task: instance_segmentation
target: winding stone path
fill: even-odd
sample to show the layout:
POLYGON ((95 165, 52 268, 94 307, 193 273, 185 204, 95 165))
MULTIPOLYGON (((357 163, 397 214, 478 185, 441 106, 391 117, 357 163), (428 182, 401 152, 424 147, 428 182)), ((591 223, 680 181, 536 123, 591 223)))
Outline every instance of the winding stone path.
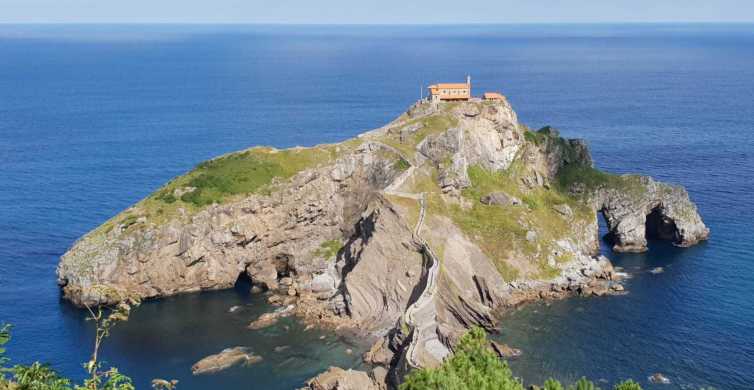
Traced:
POLYGON ((450 352, 440 341, 437 334, 436 308, 434 302, 440 263, 430 246, 421 236, 421 232, 426 214, 426 203, 425 194, 408 193, 397 191, 404 181, 413 174, 414 168, 413 165, 383 192, 387 194, 415 199, 420 202, 420 211, 418 220, 413 233, 415 241, 421 245, 423 254, 425 258, 424 266, 426 275, 424 288, 418 298, 409 306, 404 314, 404 321, 410 329, 410 342, 407 349, 406 356, 408 364, 413 368, 418 368, 438 365, 450 352))

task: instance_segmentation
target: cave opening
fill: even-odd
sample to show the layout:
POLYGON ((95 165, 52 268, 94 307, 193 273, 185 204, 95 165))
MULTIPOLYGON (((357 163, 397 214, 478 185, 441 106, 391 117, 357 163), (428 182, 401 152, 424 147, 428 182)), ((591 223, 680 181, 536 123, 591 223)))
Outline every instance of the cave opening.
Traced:
POLYGON ((660 207, 655 207, 646 218, 645 227, 646 227, 645 232, 647 240, 664 240, 674 242, 678 242, 680 239, 678 230, 674 221, 665 215, 664 210, 660 207))
POLYGON ((601 254, 606 254, 611 252, 614 244, 616 240, 614 235, 610 229, 607 221, 607 217, 605 214, 605 210, 600 210, 597 212, 598 226, 598 240, 601 254))
POLYGON ((234 288, 237 292, 246 294, 251 290, 252 286, 252 282, 251 278, 246 271, 241 271, 234 285, 234 288))

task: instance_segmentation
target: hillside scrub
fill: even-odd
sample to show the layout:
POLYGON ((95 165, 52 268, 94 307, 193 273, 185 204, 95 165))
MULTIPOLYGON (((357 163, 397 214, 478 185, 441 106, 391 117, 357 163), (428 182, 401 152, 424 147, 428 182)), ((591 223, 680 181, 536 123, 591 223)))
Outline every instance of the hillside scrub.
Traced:
MULTIPOLYGON (((470 207, 445 201, 436 182, 437 172, 433 169, 432 174, 415 183, 413 191, 427 193, 429 212, 450 217, 469 239, 476 243, 492 261, 505 280, 514 280, 522 276, 519 270, 507 261, 518 254, 523 254, 534 260, 539 273, 535 275, 526 275, 547 279, 558 275, 558 270, 548 264, 548 259, 554 250, 553 243, 569 234, 574 224, 588 224, 594 216, 590 208, 581 202, 554 189, 538 188, 523 191, 520 184, 524 169, 520 161, 516 161, 507 171, 491 171, 479 166, 468 167, 468 175, 472 185, 461 192, 470 207), (519 197, 525 205, 511 206, 487 205, 481 202, 481 197, 494 192, 504 192, 509 195, 519 197), (574 212, 573 220, 568 220, 554 210, 553 206, 567 204, 574 212), (527 239, 528 227, 536 226, 539 239, 535 243, 527 239)), ((563 260, 568 256, 561 254, 556 260, 563 260)))
MULTIPOLYGON (((137 228, 142 217, 158 224, 177 216, 179 208, 190 215, 212 204, 221 204, 238 198, 242 196, 256 193, 269 194, 278 180, 287 180, 304 170, 331 163, 341 155, 356 148, 362 141, 353 139, 340 144, 315 146, 310 148, 294 148, 281 150, 264 147, 257 147, 229 154, 200 163, 191 171, 172 180, 149 196, 127 210, 104 223, 95 231, 106 233, 116 227, 125 230, 137 228)), ((400 160, 396 164, 401 168, 400 160)))
POLYGON ((190 203, 199 207, 214 203, 221 203, 226 199, 234 195, 264 192, 275 178, 286 179, 305 169, 329 162, 335 158, 334 147, 319 147, 315 148, 301 148, 282 150, 266 148, 255 148, 242 152, 234 153, 200 163, 193 171, 172 181, 155 195, 154 199, 169 203, 179 199, 185 203, 190 203), (177 197, 174 190, 185 188, 184 193, 177 197))
MULTIPOLYGON (((413 371, 406 376, 404 383, 400 385, 400 390, 438 390, 442 389, 463 390, 524 390, 524 385, 520 380, 514 377, 507 363, 501 359, 490 349, 486 334, 481 328, 475 327, 461 337, 453 355, 436 368, 425 368, 413 371)), ((548 379, 544 384, 543 390, 600 390, 594 383, 585 378, 581 379, 565 388, 558 380, 548 379)), ((632 380, 628 380, 614 386, 612 390, 642 390, 641 386, 632 380)), ((540 389, 536 385, 530 388, 540 389)))
MULTIPOLYGON (((112 328, 119 322, 127 321, 132 309, 140 304, 139 299, 129 298, 113 307, 88 308, 90 315, 87 320, 95 322, 95 341, 91 359, 82 365, 89 375, 81 385, 73 384, 73 381, 60 375, 48 365, 36 361, 30 365, 16 365, 10 368, 4 366, 10 360, 5 355, 4 345, 11 340, 10 325, 5 324, 0 327, 0 390, 135 390, 135 386, 129 377, 121 373, 114 366, 104 371, 98 355, 103 341, 109 336, 112 328)), ((167 382, 170 386, 157 386, 156 389, 173 389, 177 381, 167 382)))
POLYGON ((589 166, 579 165, 567 165, 558 172, 557 183, 560 190, 564 192, 572 191, 576 186, 580 186, 590 194, 597 190, 602 188, 619 190, 634 196, 640 196, 647 191, 641 182, 641 177, 637 175, 617 175, 604 172, 589 166))
POLYGON ((429 116, 429 117, 412 120, 378 138, 377 140, 397 149, 407 156, 414 157, 416 151, 416 147, 426 138, 431 135, 439 134, 458 124, 458 120, 454 117, 448 114, 443 113, 429 116), (415 126, 416 131, 401 134, 402 131, 415 126))

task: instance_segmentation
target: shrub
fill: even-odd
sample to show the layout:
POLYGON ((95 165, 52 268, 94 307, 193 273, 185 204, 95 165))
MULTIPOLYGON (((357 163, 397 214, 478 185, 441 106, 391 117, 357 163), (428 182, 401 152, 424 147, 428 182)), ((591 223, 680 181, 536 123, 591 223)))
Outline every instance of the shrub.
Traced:
POLYGON ((521 382, 513 377, 507 363, 499 359, 497 355, 488 349, 488 342, 484 330, 477 327, 470 331, 461 338, 453 356, 446 360, 440 367, 432 369, 420 369, 409 374, 399 389, 404 390, 439 389, 475 390, 523 390, 524 388, 521 382))
POLYGON ((562 384, 558 381, 554 379, 550 378, 551 379, 546 380, 543 387, 544 390, 564 390, 562 384))
POLYGON ((402 172, 408 170, 411 166, 409 162, 402 158, 400 158, 396 161, 395 165, 395 169, 402 172))
POLYGON ((9 359, 5 356, 5 351, 4 345, 10 341, 10 325, 6 324, 0 325, 0 375, 4 368, 4 364, 8 362, 9 359))
POLYGON ((29 366, 18 365, 13 368, 14 379, 20 390, 70 390, 70 380, 61 376, 46 364, 36 362, 29 366))
POLYGON ((623 382, 622 382, 614 387, 614 390, 642 390, 641 386, 637 383, 630 379, 623 382))
POLYGON ((576 383, 569 386, 567 390, 599 390, 599 388, 592 382, 588 380, 584 377, 581 377, 576 383))
MULTIPOLYGON (((4 355, 5 350, 3 346, 10 340, 10 327, 6 325, 0 326, 0 390, 135 390, 132 380, 119 372, 117 368, 111 368, 106 371, 100 371, 101 364, 98 359, 98 352, 104 339, 109 336, 111 328, 120 322, 127 321, 132 308, 141 304, 138 299, 129 298, 113 307, 92 309, 88 307, 91 316, 87 319, 95 322, 95 345, 92 355, 91 360, 83 365, 89 375, 82 385, 71 385, 71 380, 61 376, 53 369, 49 365, 36 362, 28 366, 22 365, 17 365, 10 369, 2 367, 8 360, 4 355), (5 373, 12 373, 12 379, 5 379, 5 373)), ((169 382, 174 387, 176 382, 169 382)))

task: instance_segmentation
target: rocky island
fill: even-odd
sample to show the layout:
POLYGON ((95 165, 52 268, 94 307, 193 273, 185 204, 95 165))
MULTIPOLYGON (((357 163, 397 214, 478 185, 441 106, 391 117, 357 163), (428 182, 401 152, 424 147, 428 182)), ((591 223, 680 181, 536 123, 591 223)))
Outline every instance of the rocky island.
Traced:
POLYGON ((609 260, 599 255, 598 213, 603 213, 609 230, 608 239, 615 251, 638 252, 647 250, 647 237, 668 240, 679 246, 690 246, 708 238, 709 232, 684 188, 636 175, 614 175, 595 170, 585 141, 561 138, 556 130, 548 127, 533 132, 521 124, 505 98, 494 101, 418 103, 388 125, 338 144, 280 150, 261 146, 207 160, 81 238, 62 258, 57 273, 65 297, 80 306, 114 303, 128 296, 155 298, 181 293, 231 288, 240 277, 249 277, 256 289, 272 292, 271 300, 318 326, 359 329, 380 338, 364 358, 375 367, 370 373, 332 369, 309 382, 311 388, 346 388, 355 382, 359 388, 394 386, 412 368, 437 366, 452 350, 461 332, 474 325, 493 331, 502 312, 523 302, 573 295, 600 295, 623 290, 609 260))

